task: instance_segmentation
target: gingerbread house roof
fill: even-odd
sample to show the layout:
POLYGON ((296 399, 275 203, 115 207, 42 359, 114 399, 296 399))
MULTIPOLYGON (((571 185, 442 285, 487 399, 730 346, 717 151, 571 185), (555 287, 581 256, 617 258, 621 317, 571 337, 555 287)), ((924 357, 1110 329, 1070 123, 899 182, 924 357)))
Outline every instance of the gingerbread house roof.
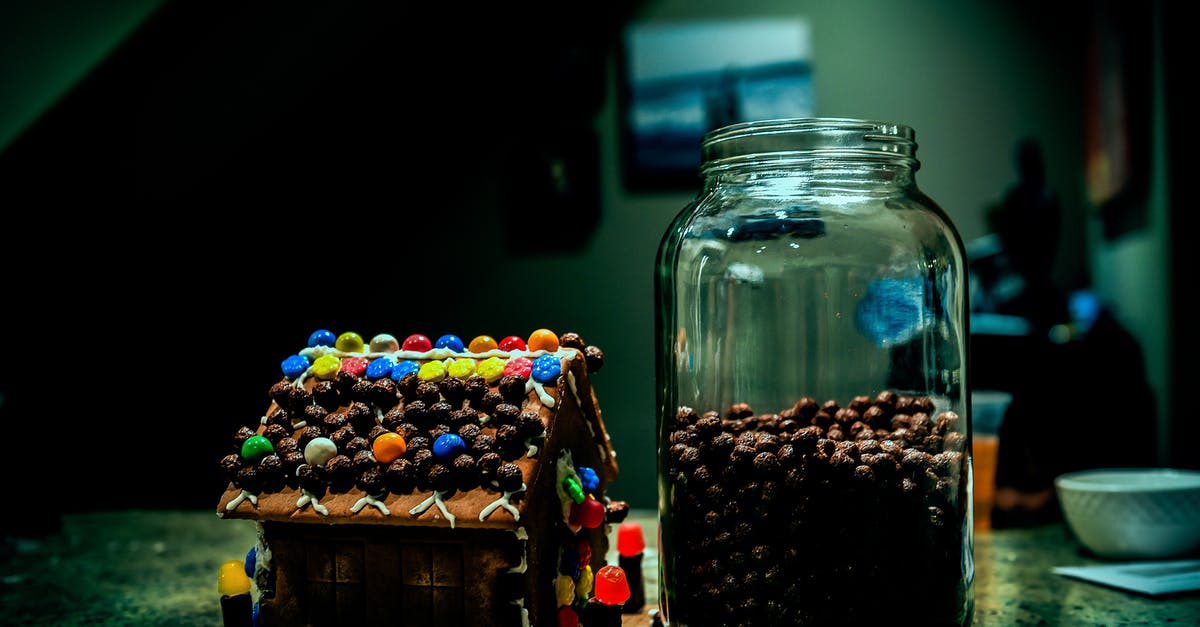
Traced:
POLYGON ((572 332, 560 336, 541 328, 526 339, 511 336, 499 342, 482 335, 467 345, 451 334, 432 341, 421 335, 410 335, 403 343, 384 333, 365 343, 354 333, 315 332, 304 349, 282 361, 283 378, 270 388, 270 408, 236 433, 231 452, 219 462, 230 482, 216 509, 221 517, 302 523, 339 523, 515 529, 530 502, 542 498, 571 503, 570 491, 577 488, 603 494, 603 485, 617 476, 617 464, 589 377, 603 366, 603 353, 572 332))

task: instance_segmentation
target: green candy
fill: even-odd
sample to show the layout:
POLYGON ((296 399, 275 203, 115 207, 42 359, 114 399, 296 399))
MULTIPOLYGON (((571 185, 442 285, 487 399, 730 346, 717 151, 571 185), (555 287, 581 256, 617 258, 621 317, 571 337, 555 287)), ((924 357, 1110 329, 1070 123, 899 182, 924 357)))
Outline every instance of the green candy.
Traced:
POLYGON ((242 446, 241 455, 247 461, 255 462, 267 455, 274 453, 274 448, 270 441, 265 437, 260 435, 255 435, 246 439, 242 446))
POLYGON ((563 487, 566 492, 576 504, 582 504, 586 497, 586 496, 579 482, 573 477, 568 477, 563 480, 563 487))

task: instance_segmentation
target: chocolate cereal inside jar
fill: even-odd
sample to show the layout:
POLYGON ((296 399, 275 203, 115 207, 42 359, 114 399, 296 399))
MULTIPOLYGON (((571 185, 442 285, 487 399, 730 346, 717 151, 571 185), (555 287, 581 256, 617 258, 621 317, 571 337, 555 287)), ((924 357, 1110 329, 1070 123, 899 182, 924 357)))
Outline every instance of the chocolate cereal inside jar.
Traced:
POLYGON ((820 402, 806 397, 776 413, 760 413, 744 403, 702 412, 690 407, 679 407, 670 434, 668 478, 672 496, 671 521, 676 598, 670 615, 683 624, 821 625, 840 624, 888 624, 901 616, 922 619, 927 625, 959 623, 970 573, 963 573, 967 466, 965 424, 953 410, 938 411, 931 398, 906 396, 888 389, 873 395, 820 402))

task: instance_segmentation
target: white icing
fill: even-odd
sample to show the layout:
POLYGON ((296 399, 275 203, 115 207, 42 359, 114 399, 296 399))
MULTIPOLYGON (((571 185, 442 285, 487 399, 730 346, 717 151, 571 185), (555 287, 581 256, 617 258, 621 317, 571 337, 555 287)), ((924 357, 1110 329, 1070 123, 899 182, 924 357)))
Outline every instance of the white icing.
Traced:
MULTIPOLYGON (((582 485, 573 465, 573 459, 569 450, 564 449, 560 455, 556 463, 557 479, 555 488, 560 501, 563 518, 563 521, 569 525, 570 506, 574 503, 563 487, 564 480, 568 478, 573 478, 582 485)), ((578 531, 577 527, 576 529, 572 529, 573 533, 578 531)))
POLYGON ((235 509, 244 501, 248 500, 257 508, 257 496, 243 489, 240 494, 229 502, 226 506, 226 511, 231 511, 235 509))
POLYGON ((297 509, 302 509, 311 503, 314 511, 324 516, 329 516, 329 511, 325 506, 319 503, 319 497, 306 489, 302 489, 302 495, 296 504, 297 509))
POLYGON ((292 425, 292 429, 295 430, 304 429, 307 425, 306 421, 301 421, 292 425))
MULTIPOLYGON (((568 369, 567 372, 567 379, 569 388, 573 395, 579 408, 582 412, 583 405, 577 389, 576 380, 572 370, 568 369)), ((590 429, 590 422, 589 427, 590 429)))
POLYGON ((260 423, 265 426, 268 422, 268 417, 264 414, 261 418, 260 423))
POLYGON ((357 513, 368 505, 376 507, 382 514, 386 516, 390 515, 390 511, 382 500, 370 495, 365 495, 356 502, 349 510, 353 513, 357 513))
POLYGON ((456 517, 448 511, 442 499, 444 493, 440 491, 434 491, 432 495, 410 510, 409 514, 413 516, 419 516, 429 509, 432 505, 436 504, 440 511, 449 522, 452 530, 455 526, 456 517))
POLYGON ((518 599, 510 602, 520 608, 521 613, 522 627, 530 627, 531 625, 529 620, 529 616, 528 609, 524 607, 524 599, 518 599))
MULTIPOLYGON (((544 386, 540 383, 530 379, 528 383, 532 384, 532 388, 536 390, 540 400, 543 405, 550 408, 554 407, 555 401, 545 390, 544 386)), ((527 384, 526 392, 528 393, 530 386, 527 384)))
POLYGON ((511 513, 515 521, 519 521, 520 517, 518 509, 510 503, 510 499, 513 495, 526 490, 526 484, 522 483, 521 487, 517 490, 513 491, 507 491, 499 498, 481 510, 479 517, 480 522, 486 520, 493 512, 502 507, 511 513))

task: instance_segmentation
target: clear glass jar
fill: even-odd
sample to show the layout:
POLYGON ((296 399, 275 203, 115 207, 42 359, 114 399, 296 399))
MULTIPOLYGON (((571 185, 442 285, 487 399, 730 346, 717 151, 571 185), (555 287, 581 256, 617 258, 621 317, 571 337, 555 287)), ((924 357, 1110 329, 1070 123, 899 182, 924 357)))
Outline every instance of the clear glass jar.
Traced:
POLYGON ((660 246, 656 269, 661 581, 661 606, 671 625, 969 624, 973 611, 973 550, 967 382, 966 264, 961 239, 943 211, 917 188, 914 132, 903 125, 844 119, 795 119, 744 123, 713 131, 702 142, 703 191, 673 221, 660 246))

